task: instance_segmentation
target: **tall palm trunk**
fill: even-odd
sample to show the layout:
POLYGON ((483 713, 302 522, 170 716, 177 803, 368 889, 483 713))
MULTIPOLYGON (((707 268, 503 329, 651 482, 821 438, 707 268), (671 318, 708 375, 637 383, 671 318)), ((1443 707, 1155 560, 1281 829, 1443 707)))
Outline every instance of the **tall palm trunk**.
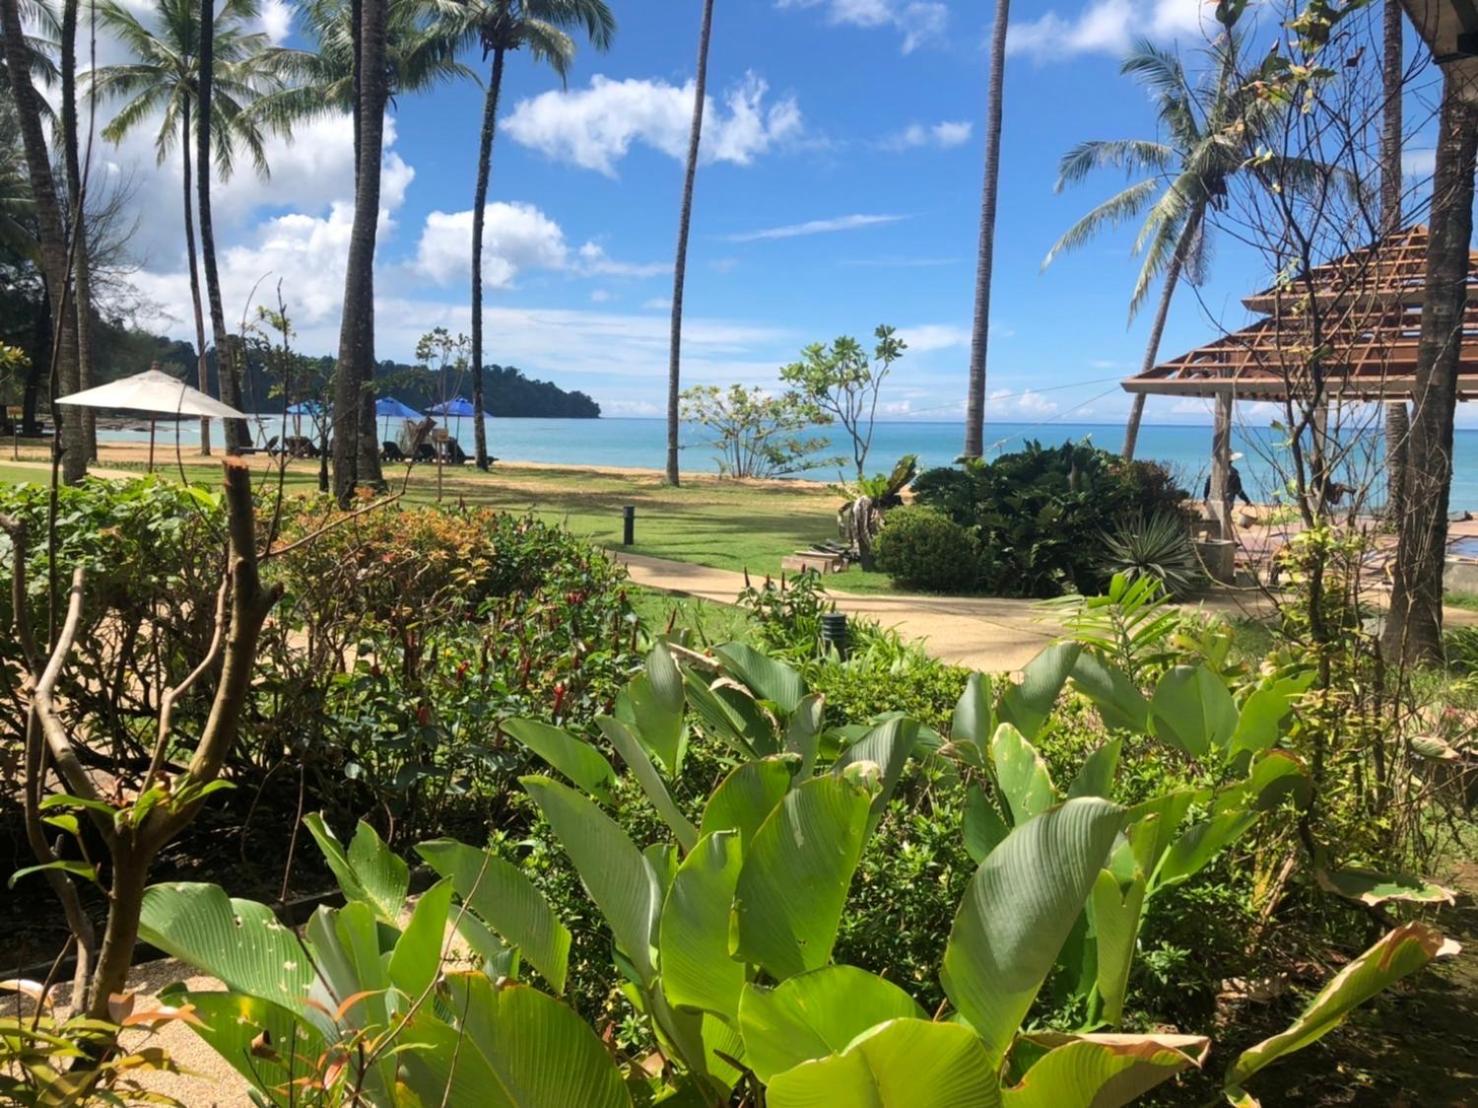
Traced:
POLYGON ((698 52, 694 105, 686 163, 675 258, 671 314, 667 412, 667 445, 665 475, 668 484, 675 486, 680 482, 678 459, 679 443, 679 413, 682 316, 687 254, 696 172, 700 146, 706 88, 707 68, 712 24, 713 0, 704 0, 698 52))
MULTIPOLYGON (((76 90, 76 45, 78 0, 65 0, 63 7, 61 53, 62 125, 64 162, 67 180, 68 212, 71 223, 69 238, 72 242, 73 298, 76 321, 77 385, 82 390, 93 384, 91 349, 91 303, 89 275, 89 248, 85 216, 85 194, 80 163, 76 90)), ((82 436, 86 457, 89 461, 97 458, 95 412, 88 407, 81 410, 82 436)))
POLYGON ((483 266, 482 253, 486 203, 489 186, 492 150, 495 137, 496 119, 505 59, 505 50, 501 45, 494 48, 489 84, 486 92, 481 132, 473 211, 472 246, 472 279, 471 353, 473 388, 475 463, 479 469, 488 469, 488 458, 485 425, 483 351, 483 266))
MULTIPOLYGON (((1403 140, 1403 41, 1404 17, 1400 0, 1385 0, 1383 15, 1383 125, 1381 142, 1380 231, 1382 239, 1391 237, 1402 228, 1401 202, 1403 183, 1401 164, 1403 140)), ((1384 405, 1387 478, 1387 511, 1389 520, 1399 520, 1402 512, 1410 428, 1408 410, 1405 401, 1393 401, 1384 405)))
MULTIPOLYGON (((197 110, 197 198, 202 256, 222 402, 241 411, 242 397, 240 373, 233 339, 226 326, 217 264, 211 207, 211 132, 214 20, 214 0, 201 0, 197 110)), ((229 419, 225 421, 224 437, 227 454, 236 454, 251 442, 245 420, 229 419)))
POLYGON ((983 441, 990 298, 999 171, 1004 69, 1009 8, 1009 0, 997 0, 992 39, 985 136, 984 171, 976 278, 976 287, 968 385, 964 456, 978 459, 983 454, 983 441))
MULTIPOLYGON (((1155 365, 1167 320, 1169 309, 1186 261, 1204 217, 1205 205, 1201 202, 1192 210, 1183 229, 1170 263, 1165 273, 1161 296, 1153 322, 1142 363, 1141 373, 1148 373, 1155 365)), ((1127 425, 1123 454, 1124 460, 1134 460, 1146 394, 1136 393, 1127 425)))
POLYGON ((1392 595, 1384 638, 1384 649, 1389 660, 1411 664, 1442 659, 1442 600, 1458 369, 1461 352, 1473 221, 1475 156, 1478 152, 1478 108, 1464 100, 1463 77, 1449 70, 1444 79, 1430 216, 1425 285, 1409 446, 1392 595))
MULTIPOLYGON (((198 387, 202 393, 210 394, 205 331, 193 215, 191 151, 191 129, 190 102, 186 98, 181 109, 181 137, 183 161, 183 209, 188 265, 196 338, 198 387)), ((202 416, 200 423, 200 455, 211 456, 211 420, 202 416)))
MULTIPOLYGON (((51 398, 77 389, 76 315, 72 308, 70 292, 71 277, 67 235, 50 160, 50 152, 41 121, 40 100, 30 79, 30 60, 23 34, 19 0, 0 0, 0 31, 3 35, 6 66, 25 152, 42 268, 51 314, 52 342, 56 350, 55 371, 49 384, 51 398)), ((53 406, 53 422, 59 425, 55 449, 60 449, 62 477, 67 483, 78 483, 86 474, 87 459, 79 408, 53 406)))
POLYGON ((346 506, 359 482, 376 485, 381 482, 374 432, 373 360, 374 356, 373 271, 379 204, 384 109, 386 94, 384 67, 386 0, 359 0, 360 20, 359 96, 355 107, 359 144, 356 154, 355 210, 348 257, 338 363, 334 383, 333 441, 334 494, 346 506), (366 434, 364 414, 368 409, 369 426, 366 434))

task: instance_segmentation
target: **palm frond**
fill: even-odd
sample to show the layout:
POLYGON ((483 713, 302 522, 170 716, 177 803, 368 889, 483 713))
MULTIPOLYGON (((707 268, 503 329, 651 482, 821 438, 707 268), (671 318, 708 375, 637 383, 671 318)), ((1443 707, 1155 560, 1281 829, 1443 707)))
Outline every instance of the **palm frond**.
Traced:
POLYGON ((1144 172, 1161 172, 1171 167, 1176 155, 1174 148, 1162 143, 1145 140, 1120 139, 1116 140, 1088 140, 1077 144, 1064 155, 1059 164, 1059 176, 1054 189, 1059 192, 1068 184, 1078 183, 1097 169, 1121 169, 1128 175, 1144 172))
POLYGON ((1160 187, 1159 182, 1151 179, 1133 185, 1100 204, 1077 221, 1051 248, 1042 263, 1041 268, 1046 269, 1058 255, 1078 248, 1102 231, 1135 218, 1151 206, 1160 187))

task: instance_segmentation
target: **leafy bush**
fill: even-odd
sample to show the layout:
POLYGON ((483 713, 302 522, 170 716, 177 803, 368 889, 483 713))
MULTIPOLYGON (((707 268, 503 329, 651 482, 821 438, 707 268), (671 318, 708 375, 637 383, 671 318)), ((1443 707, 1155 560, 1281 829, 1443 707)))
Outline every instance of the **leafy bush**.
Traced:
POLYGON ((1143 576, 1157 580, 1172 597, 1185 597, 1202 585, 1205 576, 1184 518, 1177 514, 1161 512, 1150 516, 1135 514, 1119 519, 1103 538, 1102 572, 1107 576, 1123 573, 1131 579, 1143 576))
POLYGON ((1102 535, 1118 517, 1137 512, 1178 511, 1186 496, 1163 468, 1147 463, 1126 463, 1117 456, 1084 444, 1069 443, 1047 448, 1034 441, 1018 452, 1003 455, 991 462, 971 461, 958 468, 937 468, 921 474, 914 483, 915 503, 943 514, 976 537, 981 557, 977 589, 994 595, 1048 597, 1070 592, 1091 593, 1101 587, 1106 578, 1099 554, 1102 535))
POLYGON ((877 565, 901 586, 942 593, 969 591, 975 587, 982 571, 979 541, 970 530, 939 512, 925 507, 902 507, 888 514, 885 526, 876 540, 875 551, 877 565))

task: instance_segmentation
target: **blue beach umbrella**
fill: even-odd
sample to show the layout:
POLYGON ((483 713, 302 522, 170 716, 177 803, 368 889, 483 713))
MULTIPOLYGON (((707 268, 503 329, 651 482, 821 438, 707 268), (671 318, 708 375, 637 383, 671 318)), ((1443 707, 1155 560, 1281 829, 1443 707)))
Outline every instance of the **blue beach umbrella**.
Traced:
POLYGON ((412 420, 417 420, 421 418, 421 413, 396 398, 387 396, 377 398, 375 404, 376 415, 384 419, 384 428, 382 434, 382 439, 388 439, 388 431, 389 421, 393 418, 412 420))
POLYGON ((459 396, 433 406, 429 409, 430 413, 445 418, 449 417, 457 420, 456 431, 460 432, 460 418, 473 416, 475 412, 474 408, 470 401, 459 396))

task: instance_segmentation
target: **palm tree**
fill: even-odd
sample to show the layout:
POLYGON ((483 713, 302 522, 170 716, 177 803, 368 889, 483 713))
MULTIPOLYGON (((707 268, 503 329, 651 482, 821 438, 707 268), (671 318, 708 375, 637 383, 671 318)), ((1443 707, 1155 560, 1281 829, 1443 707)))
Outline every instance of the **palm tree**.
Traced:
POLYGON ((680 480, 678 462, 680 394, 680 361, 683 296, 694 187, 699 153, 706 91, 707 69, 712 24, 713 0, 704 0, 699 42, 693 111, 681 204, 675 263, 671 313, 667 421, 666 482, 676 487, 680 480))
MULTIPOLYGON (((51 385, 53 399, 61 388, 70 392, 77 387, 76 316, 70 305, 71 270, 68 239, 42 121, 46 113, 31 78, 36 63, 32 43, 23 35, 20 0, 0 0, 0 30, 6 67, 6 77, 22 139, 30 189, 31 207, 37 226, 38 252, 50 307, 56 353, 51 385)), ((86 475, 87 457, 79 409, 68 407, 60 409, 60 442, 63 479, 72 484, 86 475)))
MULTIPOLYGON (((69 234, 73 240, 72 259, 74 281, 73 310, 75 317, 79 389, 88 389, 92 384, 90 262, 90 249, 87 237, 85 211, 85 185, 79 154, 76 74, 76 47, 78 20, 78 0, 63 0, 60 52, 60 73, 62 98, 60 135, 62 142, 67 191, 67 214, 71 226, 69 234)), ((82 410, 82 433, 88 460, 95 460, 97 456, 95 413, 86 408, 82 410)))
POLYGON ((484 415, 482 246, 495 126, 506 54, 527 45, 533 59, 546 62, 564 80, 575 52, 574 42, 561 28, 579 25, 599 51, 608 49, 615 31, 615 19, 605 0, 486 0, 467 10, 468 31, 477 35, 485 62, 491 54, 491 67, 484 103, 473 208, 471 280, 471 348, 476 466, 486 470, 488 461, 484 415))
MULTIPOLYGON (((1384 105, 1381 143, 1380 214, 1382 239, 1395 234, 1402 226, 1402 205, 1403 87, 1404 65, 1403 35, 1404 19, 1400 0, 1384 0, 1382 76, 1384 105)), ((1399 520, 1403 510, 1404 486, 1410 428, 1409 414, 1405 401, 1390 401, 1384 405, 1387 479, 1387 515, 1390 520, 1399 520)))
POLYGON ((989 324, 989 312, 993 262, 994 234, 997 203, 1004 72, 1010 0, 997 0, 992 39, 986 118, 984 164, 974 312, 968 386, 964 456, 977 459, 982 455, 989 324))
MULTIPOLYGON (((133 55, 134 61, 100 68, 91 75, 97 95, 125 100, 118 113, 101 134, 115 144, 140 125, 159 119, 155 143, 157 161, 162 164, 178 143, 181 150, 184 224, 196 338, 198 384, 208 392, 206 342, 194 224, 192 119, 198 112, 201 12, 192 0, 160 0, 155 10, 157 29, 147 28, 131 10, 112 0, 101 0, 97 13, 101 24, 133 55)), ((210 50, 212 60, 210 148, 217 174, 224 180, 232 174, 238 149, 244 148, 259 175, 268 175, 261 128, 249 106, 280 86, 286 53, 271 46, 265 35, 245 32, 246 24, 257 16, 257 0, 229 0, 213 20, 210 50)), ((202 453, 210 453, 209 420, 202 419, 202 453)), ((225 352, 216 344, 223 384, 226 378, 225 352)), ((208 176, 208 160, 200 157, 203 173, 208 176)))

